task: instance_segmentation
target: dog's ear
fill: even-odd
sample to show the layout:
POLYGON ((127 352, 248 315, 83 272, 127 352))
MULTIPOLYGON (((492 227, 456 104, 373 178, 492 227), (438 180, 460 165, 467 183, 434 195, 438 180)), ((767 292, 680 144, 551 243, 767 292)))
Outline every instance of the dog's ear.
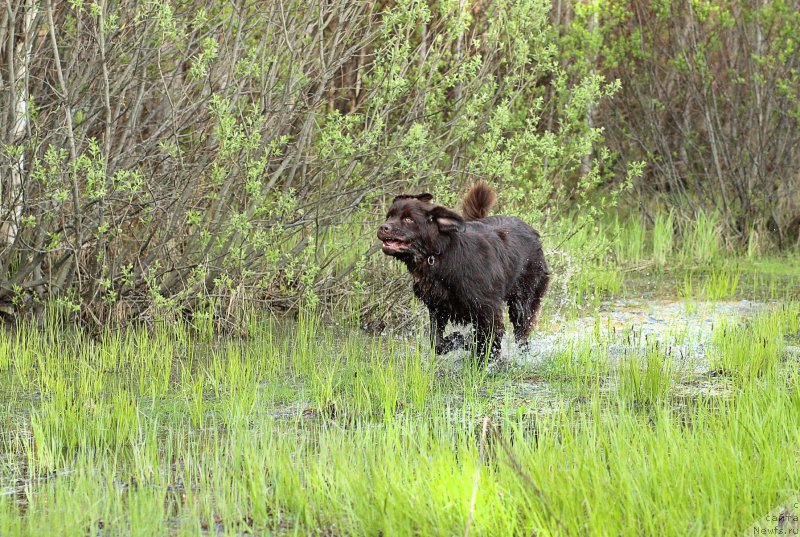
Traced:
POLYGON ((434 208, 427 212, 427 214, 429 221, 435 222, 440 232, 444 233, 459 232, 463 231, 466 227, 465 221, 462 216, 455 212, 442 206, 435 206, 434 208))
POLYGON ((416 199, 423 202, 431 202, 433 198, 433 195, 429 193, 422 193, 420 194, 412 195, 402 194, 404 195, 399 195, 394 198, 393 202, 398 200, 405 199, 416 199))

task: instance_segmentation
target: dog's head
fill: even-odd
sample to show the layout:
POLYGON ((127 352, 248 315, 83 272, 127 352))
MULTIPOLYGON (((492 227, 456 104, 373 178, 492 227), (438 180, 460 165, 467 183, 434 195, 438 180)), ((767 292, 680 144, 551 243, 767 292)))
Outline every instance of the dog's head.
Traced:
POLYGON ((396 197, 388 211, 386 222, 378 229, 378 237, 383 243, 382 249, 385 254, 404 259, 423 258, 441 252, 442 238, 463 231, 466 225, 463 217, 449 209, 431 203, 433 195, 425 193, 416 195, 401 195, 396 197))

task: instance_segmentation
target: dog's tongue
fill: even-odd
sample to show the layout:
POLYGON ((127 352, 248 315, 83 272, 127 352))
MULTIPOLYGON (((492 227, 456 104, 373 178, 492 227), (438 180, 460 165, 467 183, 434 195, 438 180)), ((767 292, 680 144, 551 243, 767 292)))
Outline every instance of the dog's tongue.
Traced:
POLYGON ((401 251, 405 249, 408 245, 408 243, 402 241, 394 240, 383 240, 383 246, 384 250, 397 251, 401 251))

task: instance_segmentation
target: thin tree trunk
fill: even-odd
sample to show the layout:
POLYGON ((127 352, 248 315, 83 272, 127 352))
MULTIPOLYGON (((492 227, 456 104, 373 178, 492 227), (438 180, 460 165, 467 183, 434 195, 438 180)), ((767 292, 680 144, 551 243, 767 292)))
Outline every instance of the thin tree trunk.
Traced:
MULTIPOLYGON (((590 149, 588 153, 583 156, 581 164, 581 175, 585 176, 591 173, 593 158, 593 149, 590 149)), ((595 122, 595 107, 592 101, 587 107, 586 116, 587 129, 593 129, 595 122)), ((597 9, 593 8, 592 14, 588 26, 588 32, 590 35, 596 30, 598 21, 597 13, 597 9)), ((596 73, 596 66, 597 58, 595 53, 590 60, 591 64, 590 76, 594 77, 596 73)))
MULTIPOLYGON (((72 117, 73 116, 69 93, 61 62, 55 28, 53 13, 54 9, 52 0, 47 3, 47 18, 56 72, 64 110, 67 130, 66 135, 68 140, 70 159, 73 163, 77 161, 77 154, 72 117)), ((78 256, 83 245, 82 212, 80 190, 75 173, 71 174, 72 198, 74 208, 73 221, 75 237, 75 243, 73 247, 73 263, 67 262, 64 266, 63 271, 58 277, 55 293, 59 293, 67 282, 71 280, 73 271, 78 272, 79 262, 78 256)), ((80 278, 78 284, 78 292, 81 293, 80 278)))
MULTIPOLYGON (((26 0, 24 7, 22 33, 19 37, 15 36, 13 30, 16 22, 9 17, 8 23, 11 31, 6 34, 8 41, 6 45, 10 53, 9 72, 14 103, 13 126, 9 143, 16 145, 22 141, 27 129, 29 93, 28 88, 28 62, 33 42, 33 24, 39 9, 33 0, 26 0)), ((24 154, 20 151, 16 159, 16 165, 10 167, 6 191, 7 199, 0 198, 0 206, 6 219, 0 226, 0 241, 11 246, 16 240, 19 229, 19 223, 23 210, 23 179, 25 172, 24 154)), ((9 2, 7 11, 11 12, 11 6, 9 2)))

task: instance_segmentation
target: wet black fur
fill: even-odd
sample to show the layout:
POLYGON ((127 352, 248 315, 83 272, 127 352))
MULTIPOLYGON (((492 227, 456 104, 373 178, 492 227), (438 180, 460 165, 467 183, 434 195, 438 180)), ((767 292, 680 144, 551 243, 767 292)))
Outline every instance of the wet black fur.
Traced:
POLYGON ((493 360, 499 357, 503 332, 503 305, 507 303, 516 341, 521 345, 526 344, 549 284, 549 275, 538 232, 516 217, 502 216, 485 217, 494 199, 494 191, 480 182, 465 197, 464 203, 466 219, 452 210, 433 204, 431 194, 396 196, 388 212, 387 219, 377 233, 384 244, 383 251, 405 263, 414 280, 413 287, 415 295, 425 303, 429 311, 431 324, 431 338, 437 354, 442 354, 476 341, 475 353, 481 358, 488 356, 493 360), (457 332, 444 338, 444 329, 448 322, 473 325, 473 337, 467 338, 457 332))

